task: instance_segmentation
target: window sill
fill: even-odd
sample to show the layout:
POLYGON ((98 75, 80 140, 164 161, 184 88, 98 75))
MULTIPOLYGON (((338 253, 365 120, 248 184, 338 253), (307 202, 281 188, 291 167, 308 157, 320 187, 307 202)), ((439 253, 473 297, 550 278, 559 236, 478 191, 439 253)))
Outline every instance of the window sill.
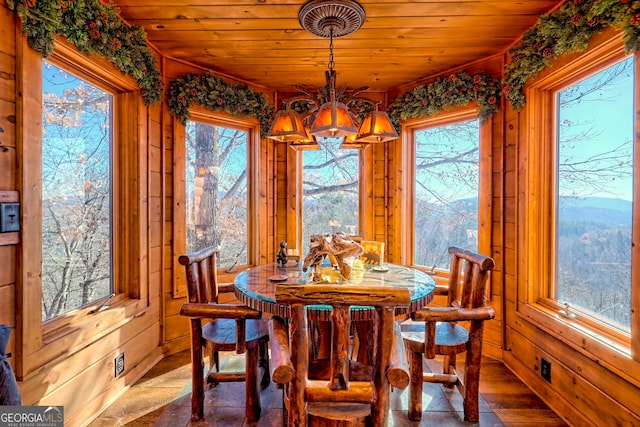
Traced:
POLYGON ((145 300, 131 299, 119 294, 110 300, 108 305, 90 315, 89 313, 96 309, 98 305, 84 307, 52 320, 43 325, 42 345, 35 353, 31 354, 25 362, 26 372, 21 376, 22 380, 27 380, 32 376, 38 373, 39 368, 53 362, 58 359, 67 357, 71 354, 79 352, 93 344, 134 319, 145 315, 149 309, 145 300))

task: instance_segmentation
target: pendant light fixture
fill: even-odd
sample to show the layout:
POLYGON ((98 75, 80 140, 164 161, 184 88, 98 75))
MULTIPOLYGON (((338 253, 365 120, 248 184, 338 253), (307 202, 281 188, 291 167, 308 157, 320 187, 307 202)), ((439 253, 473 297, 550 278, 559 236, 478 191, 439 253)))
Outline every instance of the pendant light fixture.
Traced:
POLYGON ((305 95, 296 96, 286 101, 284 109, 278 112, 273 125, 267 137, 279 141, 293 141, 299 145, 310 144, 307 134, 317 140, 327 138, 339 139, 343 146, 361 148, 369 143, 384 142, 399 138, 387 114, 378 110, 378 102, 361 96, 361 92, 368 90, 367 86, 348 93, 344 85, 336 89, 336 75, 333 51, 333 40, 353 33, 361 27, 365 19, 365 11, 356 0, 310 0, 299 11, 299 22, 306 31, 314 35, 330 39, 328 69, 325 73, 326 85, 318 90, 317 95, 299 86, 294 87, 305 95), (373 107, 373 111, 365 117, 359 130, 357 114, 348 107, 349 103, 356 100, 373 107), (290 107, 295 101, 306 101, 310 108, 302 116, 290 107))

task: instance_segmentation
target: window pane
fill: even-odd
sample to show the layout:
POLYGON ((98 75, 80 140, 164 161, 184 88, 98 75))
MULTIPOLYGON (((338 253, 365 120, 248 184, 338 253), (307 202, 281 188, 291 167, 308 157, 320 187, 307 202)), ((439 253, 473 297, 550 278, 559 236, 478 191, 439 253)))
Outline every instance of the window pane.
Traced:
POLYGON ((111 95, 43 60, 42 215, 42 316, 45 321, 109 295, 112 291, 111 260, 111 191, 112 99, 111 95))
POLYGON ((220 268, 228 268, 234 265, 246 265, 248 261, 248 204, 247 181, 248 132, 199 122, 188 121, 186 127, 186 193, 187 239, 186 246, 188 251, 195 251, 214 244, 221 245, 220 268))
POLYGON ((360 235, 359 220, 359 151, 351 149, 347 150, 340 150, 340 141, 329 139, 321 142, 322 150, 312 151, 304 151, 303 164, 303 253, 308 251, 310 235, 330 233, 342 231, 350 235, 360 235))
POLYGON ((629 58, 559 92, 557 96, 558 113, 557 180, 557 240, 555 297, 558 301, 594 315, 608 323, 630 330, 632 189, 633 113, 633 59, 629 58))
POLYGON ((479 139, 479 124, 477 120, 419 130, 414 133, 415 149, 414 258, 414 264, 445 269, 449 269, 450 257, 447 251, 449 246, 456 246, 477 252, 478 228, 479 139))

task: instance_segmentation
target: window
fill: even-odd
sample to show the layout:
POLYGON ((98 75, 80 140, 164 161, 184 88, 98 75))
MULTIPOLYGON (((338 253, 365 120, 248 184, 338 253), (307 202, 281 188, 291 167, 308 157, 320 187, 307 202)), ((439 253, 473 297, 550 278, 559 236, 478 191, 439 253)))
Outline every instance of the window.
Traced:
POLYGON ((38 53, 28 48, 25 37, 17 61, 16 85, 22 96, 18 98, 21 135, 19 139, 23 165, 20 186, 23 215, 20 251, 21 266, 16 300, 17 324, 16 339, 22 350, 16 359, 16 375, 22 379, 63 354, 74 357, 105 337, 105 331, 113 331, 123 325, 123 315, 134 317, 148 309, 149 239, 148 183, 146 165, 148 145, 142 138, 138 123, 146 121, 146 111, 142 105, 137 83, 107 63, 86 57, 69 44, 57 40, 54 52, 44 61, 38 53), (107 300, 109 304, 101 310, 96 309, 107 300))
POLYGON ((414 224, 413 237, 414 264, 423 266, 448 270, 450 262, 450 256, 446 250, 452 245, 478 252, 478 193, 480 173, 480 153, 479 120, 463 117, 462 120, 442 122, 438 121, 413 127, 414 155, 413 163, 414 173, 414 196, 413 200, 414 224))
POLYGON ((523 258, 518 276, 518 313, 580 351, 586 350, 604 362, 625 369, 624 364, 639 358, 640 343, 636 329, 639 325, 631 313, 638 310, 638 273, 639 261, 637 247, 640 229, 635 222, 640 216, 640 206, 635 202, 640 190, 634 170, 638 169, 639 155, 634 127, 635 113, 634 101, 637 97, 635 58, 625 54, 621 38, 612 38, 593 47, 586 53, 540 75, 527 91, 528 121, 519 160, 521 173, 519 194, 524 198, 519 204, 518 221, 522 228, 518 256, 523 258))
POLYGON ((113 96, 99 88, 48 62, 43 61, 42 74, 42 119, 43 127, 42 150, 42 319, 46 321, 77 308, 85 306, 112 293, 111 200, 112 181, 111 177, 112 119, 113 96))
POLYGON ((556 176, 555 279, 551 296, 561 305, 568 305, 570 310, 628 332, 630 331, 631 304, 631 266, 633 181, 633 136, 634 58, 627 58, 561 89, 556 92, 557 136, 556 176), (608 278, 604 287, 602 277, 608 278))
POLYGON ((249 234, 247 170, 248 160, 248 131, 235 128, 193 121, 188 121, 185 128, 186 154, 186 246, 188 251, 194 251, 214 244, 222 246, 219 267, 224 268, 248 264, 248 238, 249 234))
POLYGON ((359 150, 348 149, 344 150, 340 149, 340 141, 330 139, 322 141, 320 150, 313 150, 303 151, 303 211, 302 215, 303 233, 303 253, 308 252, 309 237, 314 234, 322 234, 342 231, 350 235, 360 235, 359 217, 360 195, 359 186, 360 166, 360 154, 359 150))

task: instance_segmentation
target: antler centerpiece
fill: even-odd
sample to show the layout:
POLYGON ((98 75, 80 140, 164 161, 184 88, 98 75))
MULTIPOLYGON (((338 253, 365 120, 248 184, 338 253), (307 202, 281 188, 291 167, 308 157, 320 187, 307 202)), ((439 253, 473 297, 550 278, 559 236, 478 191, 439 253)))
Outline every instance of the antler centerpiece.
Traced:
POLYGON ((338 232, 333 234, 313 235, 310 238, 310 247, 309 252, 305 257, 302 268, 305 273, 310 267, 313 271, 313 282, 321 281, 320 268, 323 260, 328 257, 334 267, 346 282, 352 278, 352 261, 359 257, 364 251, 363 247, 358 243, 352 240, 349 236, 342 232, 338 232))

